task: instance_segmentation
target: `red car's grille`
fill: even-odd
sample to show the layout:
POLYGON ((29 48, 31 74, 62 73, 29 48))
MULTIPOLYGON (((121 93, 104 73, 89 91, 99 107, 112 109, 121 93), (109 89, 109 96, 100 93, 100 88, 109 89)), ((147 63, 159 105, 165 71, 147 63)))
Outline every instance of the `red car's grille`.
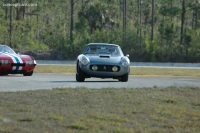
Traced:
POLYGON ((22 63, 11 63, 12 66, 25 66, 25 63, 21 64, 22 63))

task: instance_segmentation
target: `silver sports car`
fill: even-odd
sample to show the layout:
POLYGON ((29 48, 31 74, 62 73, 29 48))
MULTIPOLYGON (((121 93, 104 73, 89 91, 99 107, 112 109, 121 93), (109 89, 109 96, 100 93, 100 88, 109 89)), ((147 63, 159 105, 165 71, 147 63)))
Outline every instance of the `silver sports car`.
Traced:
POLYGON ((118 80, 123 82, 127 82, 130 70, 130 62, 127 54, 125 57, 119 45, 114 44, 100 43, 91 43, 87 45, 86 46, 82 54, 78 56, 77 60, 76 71, 76 80, 79 82, 84 82, 86 77, 87 78, 95 77, 102 78, 109 78, 118 79, 118 80))

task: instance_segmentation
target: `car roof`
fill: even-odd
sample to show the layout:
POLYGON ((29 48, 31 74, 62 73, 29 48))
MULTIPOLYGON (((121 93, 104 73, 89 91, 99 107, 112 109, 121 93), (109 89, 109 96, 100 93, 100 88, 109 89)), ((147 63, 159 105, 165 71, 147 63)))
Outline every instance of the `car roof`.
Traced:
POLYGON ((119 46, 117 44, 113 44, 105 43, 91 43, 87 44, 87 46, 94 45, 104 45, 115 46, 119 46))
POLYGON ((8 46, 6 45, 0 44, 0 46, 8 46))

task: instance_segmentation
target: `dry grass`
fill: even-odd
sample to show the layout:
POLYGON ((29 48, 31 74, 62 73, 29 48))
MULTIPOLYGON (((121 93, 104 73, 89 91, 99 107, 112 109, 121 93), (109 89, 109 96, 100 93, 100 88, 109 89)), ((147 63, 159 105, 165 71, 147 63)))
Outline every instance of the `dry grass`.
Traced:
POLYGON ((73 132, 90 133, 97 132, 104 133, 108 132, 119 133, 148 133, 171 132, 176 133, 183 132, 187 133, 196 132, 200 132, 200 88, 177 88, 171 87, 169 88, 149 88, 127 89, 123 88, 119 89, 110 88, 98 89, 94 89, 78 88, 74 89, 70 88, 66 88, 49 90, 44 90, 20 92, 0 92, 0 133, 29 133, 34 132, 59 133, 67 132, 75 133, 73 132))
POLYGON ((186 76, 191 77, 189 76, 194 77, 200 77, 200 69, 196 69, 180 68, 148 68, 142 67, 144 68, 140 68, 136 67, 138 68, 133 68, 131 69, 131 73, 134 75, 150 75, 155 76, 153 75, 158 76, 184 76, 188 77, 186 76))
POLYGON ((70 66, 56 65, 37 65, 35 69, 35 72, 38 73, 75 73, 75 66, 70 66))

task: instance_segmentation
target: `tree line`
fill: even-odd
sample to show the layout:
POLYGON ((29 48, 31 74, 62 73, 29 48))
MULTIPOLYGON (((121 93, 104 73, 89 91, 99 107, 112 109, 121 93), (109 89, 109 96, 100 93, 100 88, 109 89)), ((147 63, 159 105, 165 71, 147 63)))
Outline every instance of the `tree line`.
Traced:
POLYGON ((200 62, 200 0, 116 0, 2 0, 0 3, 1 7, 0 8, 0 43, 9 45, 15 49, 32 50, 54 50, 60 59, 74 59, 82 50, 87 43, 98 42, 112 43, 119 44, 122 48, 125 54, 129 54, 132 61, 182 62, 200 62))

